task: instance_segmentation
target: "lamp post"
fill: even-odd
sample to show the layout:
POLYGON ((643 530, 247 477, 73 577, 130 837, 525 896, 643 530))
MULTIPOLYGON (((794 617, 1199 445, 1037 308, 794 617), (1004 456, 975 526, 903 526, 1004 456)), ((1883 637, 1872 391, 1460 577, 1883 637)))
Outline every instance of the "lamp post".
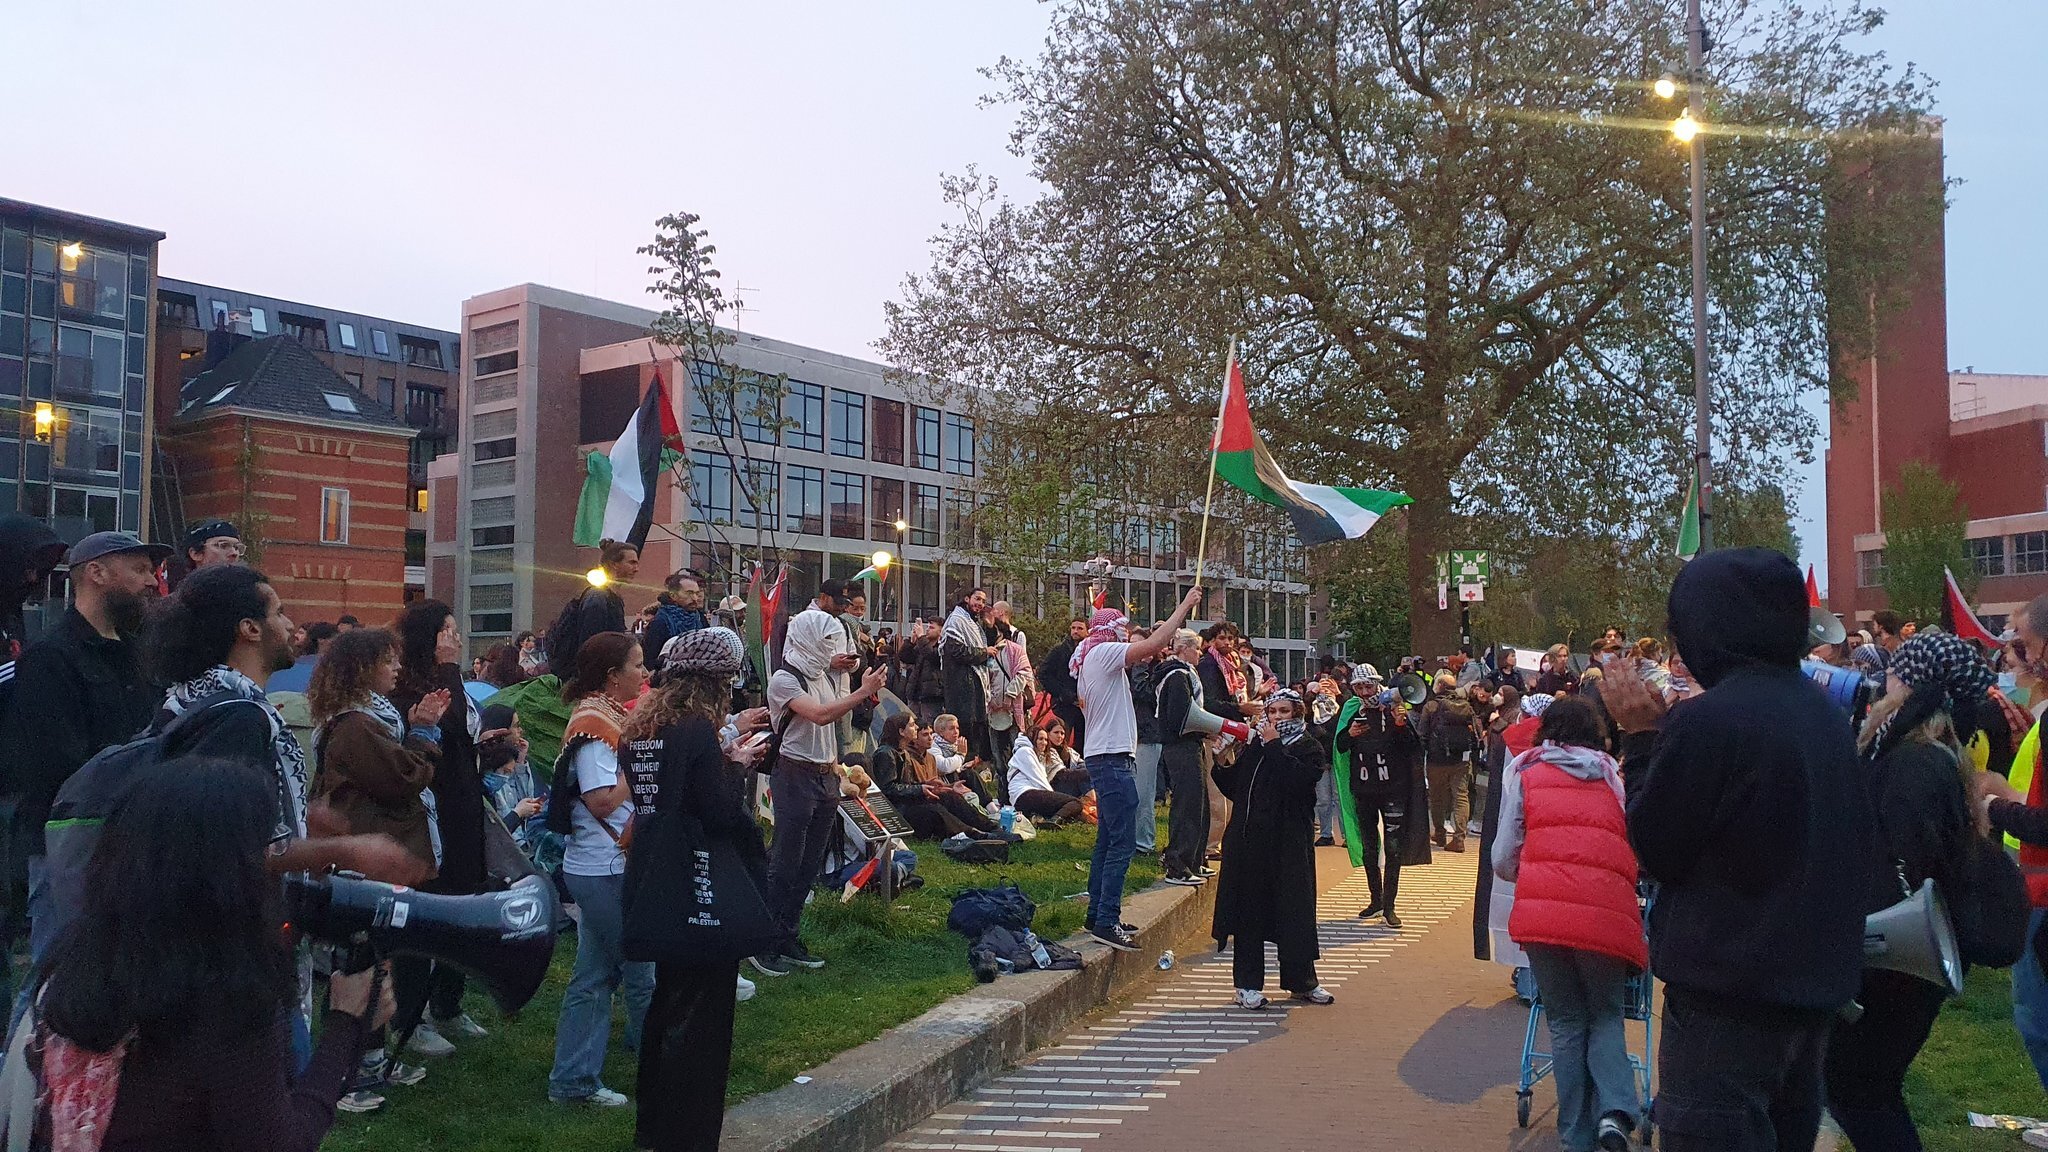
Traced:
MULTIPOLYGON (((1699 0, 1687 0, 1685 31, 1687 46, 1686 109, 1671 125, 1673 136, 1690 148, 1690 212, 1695 408, 1695 466, 1698 490, 1699 549, 1704 552, 1712 547, 1711 403, 1707 331, 1704 135, 1703 130, 1703 63, 1708 43, 1699 0)), ((1668 75, 1654 84, 1656 94, 1667 100, 1676 94, 1677 84, 1668 75)))
POLYGON ((906 568, 906 573, 897 590, 898 600, 898 634, 899 638, 908 636, 907 595, 908 564, 907 551, 907 530, 909 526, 906 520, 900 516, 893 523, 898 539, 897 557, 902 560, 906 568))

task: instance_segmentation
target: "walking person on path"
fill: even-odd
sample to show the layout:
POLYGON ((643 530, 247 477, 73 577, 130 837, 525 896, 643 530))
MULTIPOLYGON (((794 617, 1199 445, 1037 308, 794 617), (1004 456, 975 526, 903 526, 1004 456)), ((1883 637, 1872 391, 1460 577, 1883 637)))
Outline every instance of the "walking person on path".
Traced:
POLYGON ((1602 678, 1603 707, 1625 732, 1624 782, 1640 775, 1627 809, 1630 839, 1645 870, 1660 884, 1649 923, 1651 970, 1667 985, 1654 1119, 1668 1152, 1803 1150, 1813 1147, 1821 1115, 1823 1050, 1835 1015, 1857 995, 1863 970, 1864 902, 1843 898, 1845 878, 1872 875, 1878 840, 1873 812, 1850 732, 1835 704, 1798 667, 1808 648, 1809 611, 1803 577, 1791 559, 1768 549, 1724 549, 1702 554, 1679 571, 1668 600, 1669 633, 1689 669, 1706 691, 1671 708, 1629 669, 1602 678))
POLYGON ((1233 980, 1237 1007, 1254 1011, 1266 1008, 1264 943, 1273 940, 1278 953, 1281 984, 1296 1000, 1319 1005, 1333 1004, 1334 998, 1317 980, 1314 964, 1319 955, 1316 921, 1315 853, 1312 838, 1317 782, 1327 770, 1327 754, 1307 732, 1302 697, 1291 689, 1278 689, 1268 697, 1264 720, 1235 764, 1215 769, 1216 784, 1233 802, 1231 819, 1223 837, 1223 861, 1212 928, 1219 949, 1229 943, 1233 951, 1233 980))
POLYGON ((1336 749, 1333 759, 1346 843, 1353 867, 1366 870, 1371 902, 1358 915, 1362 920, 1382 915, 1389 926, 1398 929, 1403 925, 1395 910, 1400 868, 1412 850, 1409 841, 1428 837, 1416 836, 1411 818, 1423 814, 1414 806, 1423 748, 1408 706, 1397 698, 1386 701, 1381 675, 1373 665, 1361 662, 1352 673, 1352 698, 1346 701, 1336 723, 1336 749))
POLYGON ((1628 978, 1649 964, 1636 892, 1638 865, 1628 841, 1619 768, 1607 752, 1597 713, 1587 701, 1566 699, 1545 710, 1538 730, 1540 745, 1516 757, 1503 774, 1499 832, 1492 843, 1492 871, 1517 887, 1508 934, 1528 955, 1549 1026, 1561 1141, 1566 1152, 1628 1152, 1641 1104, 1627 1050, 1625 1019, 1628 978))
POLYGON ((1069 668, 1077 682, 1081 707, 1089 719, 1084 755, 1090 783, 1098 799, 1098 830, 1088 882, 1090 930, 1095 939, 1116 950, 1135 951, 1135 936, 1120 921, 1123 886, 1135 850, 1137 790, 1134 776, 1137 726, 1127 669, 1164 651, 1172 635, 1178 631, 1202 594, 1193 588, 1162 627, 1142 641, 1128 642, 1128 619, 1116 609, 1102 608, 1091 617, 1089 634, 1076 649, 1069 668))

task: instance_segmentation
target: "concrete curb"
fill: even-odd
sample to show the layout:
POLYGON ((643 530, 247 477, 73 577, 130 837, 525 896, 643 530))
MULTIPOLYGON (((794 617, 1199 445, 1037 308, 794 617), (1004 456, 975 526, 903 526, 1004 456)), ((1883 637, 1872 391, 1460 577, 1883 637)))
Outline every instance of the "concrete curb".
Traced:
POLYGON ((1080 1018, 1156 976, 1159 953, 1209 932, 1215 897, 1213 884, 1189 889, 1161 884, 1126 899, 1122 915, 1139 928, 1140 950, 1123 954, 1078 936, 1064 942, 1082 953, 1085 965, 1080 971, 1018 973, 979 986, 810 1071, 808 1084, 791 1084, 750 1099, 727 1112, 721 1145, 728 1152, 845 1152, 876 1147, 1065 1033, 1080 1018))

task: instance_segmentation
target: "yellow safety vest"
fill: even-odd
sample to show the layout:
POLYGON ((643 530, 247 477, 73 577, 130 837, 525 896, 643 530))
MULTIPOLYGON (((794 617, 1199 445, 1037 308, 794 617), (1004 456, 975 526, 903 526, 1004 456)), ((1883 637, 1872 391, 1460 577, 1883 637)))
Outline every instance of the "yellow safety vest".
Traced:
MULTIPOLYGON (((2011 786, 2023 796, 2029 795, 2038 757, 2041 727, 2038 721, 2023 739, 2017 750, 2007 778, 2011 786)), ((2020 850, 2020 840, 2008 834, 2004 837, 2007 847, 2014 851, 2020 850)))

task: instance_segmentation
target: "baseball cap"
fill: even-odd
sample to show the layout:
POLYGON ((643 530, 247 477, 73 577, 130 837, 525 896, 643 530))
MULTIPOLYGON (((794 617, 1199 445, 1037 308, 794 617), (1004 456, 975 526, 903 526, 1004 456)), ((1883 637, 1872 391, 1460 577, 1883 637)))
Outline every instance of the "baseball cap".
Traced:
POLYGON ((160 563, 171 554, 172 549, 162 544, 145 543, 132 533, 121 531, 105 531, 88 535, 72 546, 65 558, 68 565, 74 566, 115 554, 138 551, 146 552, 152 561, 160 563))
POLYGON ((1352 683, 1382 683, 1382 676, 1376 668, 1369 663, 1361 663, 1353 669, 1350 679, 1352 683))
POLYGON ((185 537, 185 546, 188 551, 203 548, 209 540, 219 537, 227 537, 239 539, 239 530, 230 521, 214 518, 195 523, 189 527, 185 537))

